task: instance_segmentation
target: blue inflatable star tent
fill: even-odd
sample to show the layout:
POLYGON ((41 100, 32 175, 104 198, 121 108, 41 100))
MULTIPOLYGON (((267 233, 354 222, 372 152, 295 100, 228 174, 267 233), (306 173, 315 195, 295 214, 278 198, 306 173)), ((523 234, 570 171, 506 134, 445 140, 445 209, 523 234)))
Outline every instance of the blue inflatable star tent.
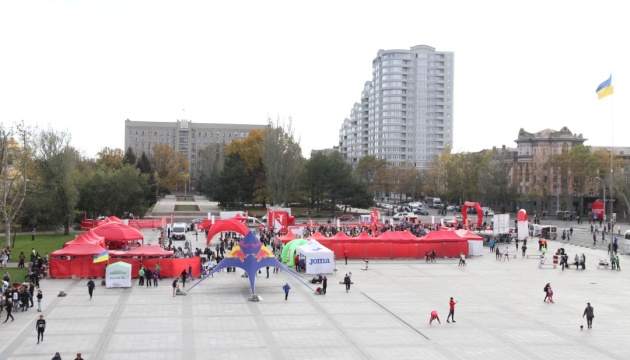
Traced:
MULTIPOLYGON (((297 278, 287 267, 278 261, 272 252, 268 250, 256 236, 243 225, 235 221, 225 220, 226 222, 220 224, 222 231, 234 231, 245 236, 232 249, 217 265, 217 266, 198 282, 188 289, 189 291, 201 282, 218 271, 230 267, 237 267, 243 269, 247 274, 250 284, 251 289, 253 296, 255 293, 255 285, 256 275, 259 269, 267 267, 276 267, 283 270, 295 277, 302 283, 301 279, 297 278)), ((208 243, 211 239, 210 236, 217 233, 211 231, 208 235, 208 243)))

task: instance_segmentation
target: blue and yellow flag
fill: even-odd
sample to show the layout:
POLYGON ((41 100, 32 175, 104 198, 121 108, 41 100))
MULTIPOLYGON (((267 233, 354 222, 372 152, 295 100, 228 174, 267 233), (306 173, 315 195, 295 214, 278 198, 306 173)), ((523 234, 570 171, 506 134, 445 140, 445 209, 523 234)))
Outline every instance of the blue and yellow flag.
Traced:
POLYGON ((596 92, 598 95, 598 99, 601 99, 609 95, 613 94, 614 87, 612 85, 612 73, 609 78, 605 81, 603 82, 597 87, 596 92))
POLYGON ((109 259, 109 253, 106 249, 105 251, 93 256, 93 263, 97 263, 110 260, 109 259))

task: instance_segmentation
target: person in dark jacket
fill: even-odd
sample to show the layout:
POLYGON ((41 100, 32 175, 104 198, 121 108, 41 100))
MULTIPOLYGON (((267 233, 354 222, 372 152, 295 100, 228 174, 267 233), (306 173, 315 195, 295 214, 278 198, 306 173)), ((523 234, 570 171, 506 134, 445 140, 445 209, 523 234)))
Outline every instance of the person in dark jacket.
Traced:
POLYGON ((594 309, 589 302, 586 307, 583 314, 583 319, 586 315, 587 323, 587 328, 592 328, 592 323, 594 316, 594 309))
POLYGON ((37 340, 37 344, 40 344, 40 338, 42 342, 44 339, 44 333, 46 326, 46 321, 44 320, 43 315, 40 315, 38 320, 36 322, 36 329, 38 336, 37 340))

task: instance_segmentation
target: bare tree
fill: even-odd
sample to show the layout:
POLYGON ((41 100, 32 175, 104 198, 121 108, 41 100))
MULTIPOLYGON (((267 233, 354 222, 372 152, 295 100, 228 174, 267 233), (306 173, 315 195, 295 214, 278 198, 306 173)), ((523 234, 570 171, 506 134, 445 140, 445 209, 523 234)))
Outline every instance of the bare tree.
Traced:
POLYGON ((268 118, 268 129, 266 130, 261 152, 261 156, 267 177, 267 188, 274 204, 288 204, 289 199, 293 194, 297 187, 303 160, 299 143, 295 141, 291 118, 289 118, 288 125, 278 119, 275 122, 268 118))
POLYGON ((29 166, 33 163, 27 141, 30 135, 29 130, 22 124, 16 126, 15 134, 18 138, 16 141, 13 130, 9 129, 4 129, 0 123, 0 176, 2 183, 2 187, 1 191, 2 197, 0 201, 2 221, 5 228, 5 234, 6 246, 10 246, 11 227, 13 222, 19 214, 27 194, 27 175, 29 166))

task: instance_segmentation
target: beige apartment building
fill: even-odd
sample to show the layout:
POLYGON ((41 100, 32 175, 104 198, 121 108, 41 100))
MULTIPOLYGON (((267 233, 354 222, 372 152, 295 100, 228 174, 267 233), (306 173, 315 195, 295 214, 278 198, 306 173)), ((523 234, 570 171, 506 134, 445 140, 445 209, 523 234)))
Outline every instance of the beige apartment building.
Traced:
POLYGON ((189 162, 190 190, 194 191, 197 187, 198 173, 197 168, 200 151, 211 144, 227 144, 234 140, 239 140, 248 136, 249 132, 256 129, 263 130, 268 125, 211 123, 198 123, 183 119, 172 122, 133 121, 128 119, 125 122, 125 152, 130 146, 138 158, 143 152, 150 157, 154 146, 158 144, 167 144, 187 158, 189 162))

